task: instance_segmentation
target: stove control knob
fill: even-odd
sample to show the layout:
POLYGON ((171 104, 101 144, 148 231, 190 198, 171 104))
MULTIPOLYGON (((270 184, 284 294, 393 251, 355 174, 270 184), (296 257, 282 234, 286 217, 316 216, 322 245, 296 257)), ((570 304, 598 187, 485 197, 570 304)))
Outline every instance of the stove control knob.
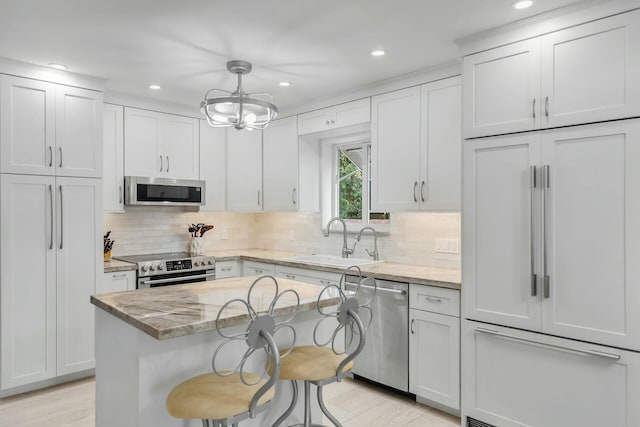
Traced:
POLYGON ((209 260, 207 264, 209 265, 213 265, 213 261, 211 260, 209 260))
POLYGON ((142 273, 143 272, 147 272, 148 271, 148 267, 145 265, 144 264, 141 268, 142 273))
POLYGON ((149 270, 153 272, 154 271, 156 270, 156 267, 152 265, 151 265, 149 269, 149 270))
POLYGON ((164 270, 164 266, 161 264, 159 264, 157 268, 158 271, 160 271, 164 270))
POLYGON ((193 267, 197 267, 201 264, 200 263, 199 261, 194 261, 193 265, 195 266, 193 267))

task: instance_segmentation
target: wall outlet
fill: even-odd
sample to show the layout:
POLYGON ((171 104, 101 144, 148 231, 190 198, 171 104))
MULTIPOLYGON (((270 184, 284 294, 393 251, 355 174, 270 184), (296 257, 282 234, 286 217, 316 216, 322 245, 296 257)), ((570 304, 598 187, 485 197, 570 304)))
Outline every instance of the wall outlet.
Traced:
POLYGON ((228 238, 228 230, 227 228, 223 228, 222 230, 221 237, 223 240, 227 240, 228 238))
POLYGON ((289 239, 290 241, 294 241, 295 239, 295 234, 294 230, 290 230, 289 233, 289 239))
POLYGON ((435 238, 435 252, 443 253, 460 254, 459 239, 455 238, 449 239, 439 238, 435 238))

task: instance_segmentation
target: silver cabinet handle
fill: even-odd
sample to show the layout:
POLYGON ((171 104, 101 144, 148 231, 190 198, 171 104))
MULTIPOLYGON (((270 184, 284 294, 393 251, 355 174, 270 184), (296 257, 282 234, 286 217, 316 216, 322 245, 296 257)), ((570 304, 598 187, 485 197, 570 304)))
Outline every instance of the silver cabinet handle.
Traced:
POLYGON ((323 285, 328 285, 333 283, 329 280, 320 280, 320 283, 323 285))
POLYGON ((168 174, 170 167, 170 165, 169 158, 170 157, 166 156, 166 165, 167 163, 166 171, 168 174))
POLYGON ((291 274, 285 274, 286 278, 293 280, 297 277, 296 276, 291 274))
POLYGON ((60 240, 59 249, 62 250, 63 248, 63 220, 64 222, 63 213, 63 192, 62 185, 59 185, 60 199, 60 240))
POLYGON ((121 184, 119 187, 119 204, 122 204, 123 195, 122 186, 121 184))
POLYGON ((61 169, 63 164, 62 157, 62 147, 58 147, 59 151, 59 166, 61 169))
POLYGON ((537 167, 533 165, 530 167, 531 171, 530 206, 530 211, 531 215, 530 220, 530 251, 531 285, 531 296, 537 296, 537 276, 535 272, 534 234, 535 232, 534 228, 535 208, 535 190, 537 187, 537 167))
POLYGON ((437 298, 428 296, 424 298, 431 303, 442 304, 443 302, 441 298, 437 298))
POLYGON ((160 172, 164 171, 163 170, 163 157, 162 155, 158 156, 160 157, 160 172))
POLYGON ((292 199, 293 205, 296 205, 297 201, 296 200, 296 188, 294 187, 292 191, 292 199))
POLYGON ((331 121, 331 125, 335 125, 335 122, 332 118, 331 121))
POLYGON ((53 220, 54 215, 53 198, 53 194, 52 185, 49 185, 50 207, 50 239, 49 250, 53 250, 54 230, 54 218, 53 220))
POLYGON ((127 276, 127 274, 126 273, 122 273, 120 274, 112 274, 111 278, 113 279, 118 278, 123 278, 127 276))
POLYGON ((411 322, 410 328, 411 334, 414 334, 415 333, 414 329, 415 319, 412 319, 411 322))
POLYGON ((48 146, 49 156, 49 167, 52 167, 53 161, 53 155, 52 146, 48 146))
POLYGON ((579 353, 601 357, 620 361, 621 357, 620 355, 601 352, 596 350, 584 350, 552 344, 544 343, 508 334, 494 330, 478 327, 474 329, 477 332, 488 334, 501 337, 508 339, 529 343, 544 347, 555 349, 565 350, 579 353))
POLYGON ((550 178, 550 165, 546 164, 543 168, 543 222, 543 298, 550 298, 550 279, 548 267, 548 212, 549 200, 550 178))
POLYGON ((425 182, 424 179, 421 183, 420 191, 421 201, 424 202, 425 202, 424 190, 425 186, 425 182))
POLYGON ((532 104, 532 117, 535 121, 536 115, 536 98, 534 98, 532 104))
POLYGON ((260 274, 264 273, 264 270, 260 269, 254 269, 256 273, 256 274, 260 274))
POLYGON ((327 120, 325 122, 327 126, 331 123, 329 122, 331 121, 327 120))
POLYGON ((549 98, 548 95, 545 99, 545 117, 549 118, 549 98))
POLYGON ((225 267, 221 267, 221 271, 231 271, 232 269, 232 267, 231 266, 227 266, 225 267))
POLYGON ((418 203, 418 198, 416 193, 418 185, 418 183, 416 180, 414 183, 413 193, 414 197, 414 202, 418 203))
POLYGON ((262 191, 258 190, 257 195, 257 203, 259 207, 261 204, 261 192, 262 191))

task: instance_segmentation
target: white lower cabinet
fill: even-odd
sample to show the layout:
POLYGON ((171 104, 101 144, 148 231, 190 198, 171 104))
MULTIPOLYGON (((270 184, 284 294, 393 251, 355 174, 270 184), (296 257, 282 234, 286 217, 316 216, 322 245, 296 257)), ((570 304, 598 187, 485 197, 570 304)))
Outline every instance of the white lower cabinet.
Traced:
POLYGON ((308 269, 304 268, 283 266, 277 265, 275 273, 277 278, 284 278, 323 286, 334 285, 339 286, 340 282, 341 274, 337 273, 308 269))
POLYGON ((415 394, 418 401, 425 401, 425 403, 435 403, 456 412, 460 409, 460 330, 459 307, 459 291, 428 286, 410 284, 409 311, 410 326, 409 335, 409 392, 415 394))
POLYGON ((275 275, 275 266, 272 264, 260 262, 252 261, 243 261, 243 276, 264 275, 275 275))
POLYGON ((628 351, 465 320, 463 327, 464 350, 462 367, 465 379, 463 402, 464 426, 468 417, 493 425, 503 427, 529 426, 562 427, 572 426, 591 427, 611 426, 626 427, 640 426, 640 354, 628 351))
POLYGON ((221 279, 241 276, 241 261, 233 260, 228 261, 216 261, 215 270, 215 275, 216 279, 221 279))
POLYGON ((127 291, 136 289, 136 270, 131 270, 129 271, 122 271, 118 272, 104 273, 103 282, 101 288, 97 290, 97 294, 127 291))
POLYGON ((0 288, 0 357, 0 389, 5 390, 92 368, 94 364, 94 311, 89 299, 101 285, 103 270, 102 252, 99 245, 102 235, 102 182, 98 179, 70 178, 3 174, 0 178, 1 195, 0 288))

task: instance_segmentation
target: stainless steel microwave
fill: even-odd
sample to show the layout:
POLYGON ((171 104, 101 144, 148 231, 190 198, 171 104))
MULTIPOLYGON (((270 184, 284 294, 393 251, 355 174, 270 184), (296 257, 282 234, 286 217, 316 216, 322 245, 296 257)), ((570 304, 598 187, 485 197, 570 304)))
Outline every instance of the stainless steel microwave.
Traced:
POLYGON ((155 178, 131 176, 125 176, 125 204, 130 205, 175 206, 200 206, 205 204, 205 182, 198 180, 188 180, 161 178, 155 178))

